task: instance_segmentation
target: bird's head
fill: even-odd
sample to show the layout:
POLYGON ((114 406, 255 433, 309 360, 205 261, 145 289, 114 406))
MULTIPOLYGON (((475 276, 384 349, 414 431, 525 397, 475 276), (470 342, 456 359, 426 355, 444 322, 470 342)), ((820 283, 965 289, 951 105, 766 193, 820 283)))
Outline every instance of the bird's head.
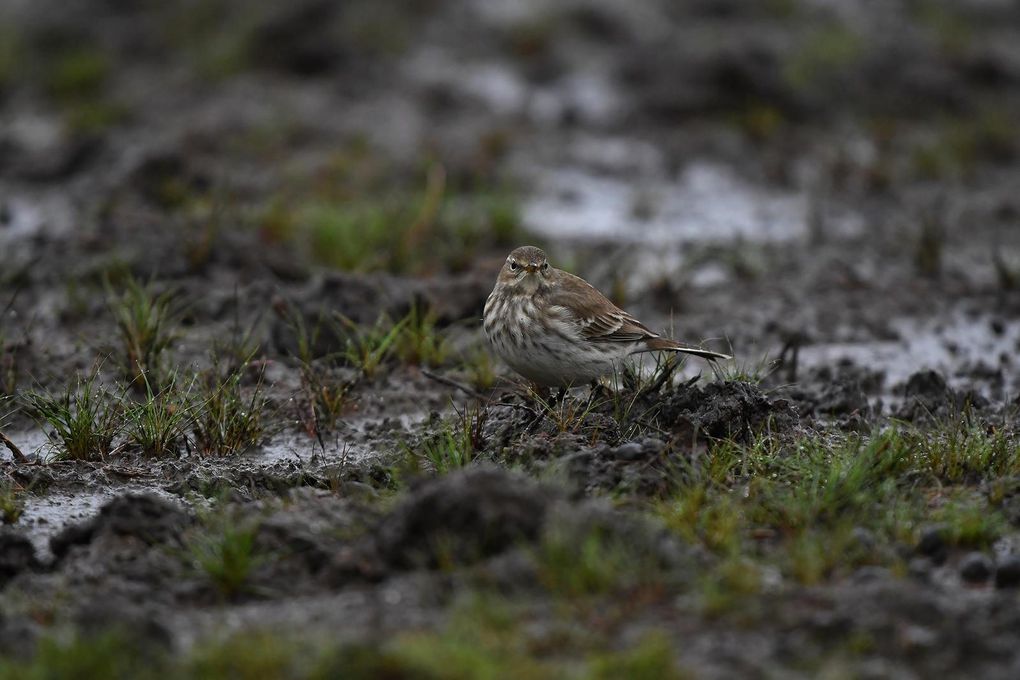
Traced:
POLYGON ((523 285, 528 288, 539 286, 549 277, 551 269, 546 254, 539 248, 532 246, 522 246, 512 251, 507 258, 499 274, 500 283, 514 286, 523 285))

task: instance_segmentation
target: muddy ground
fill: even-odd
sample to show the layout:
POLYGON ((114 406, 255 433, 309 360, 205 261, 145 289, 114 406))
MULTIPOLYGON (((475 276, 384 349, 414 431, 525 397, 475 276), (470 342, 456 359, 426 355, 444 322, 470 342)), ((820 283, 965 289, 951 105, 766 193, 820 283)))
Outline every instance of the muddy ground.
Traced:
POLYGON ((75 668, 105 675, 435 677, 1012 677, 1020 671, 1020 446, 1018 438, 1020 319, 1020 9, 1010 2, 573 2, 326 2, 91 2, 7 2, 0 21, 0 429, 26 458, 1 453, 5 523, 0 536, 0 675, 75 668), (584 276, 654 328, 734 354, 727 365, 653 365, 549 405, 490 358, 479 327, 482 307, 506 252, 524 242, 543 245, 554 264, 584 276), (82 413, 81 390, 94 390, 110 429, 76 456, 41 412, 39 397, 70 392, 69 413, 82 413), (137 430, 146 412, 171 421, 163 447, 143 446, 137 430), (160 326, 132 349, 129 332, 155 316, 160 326))

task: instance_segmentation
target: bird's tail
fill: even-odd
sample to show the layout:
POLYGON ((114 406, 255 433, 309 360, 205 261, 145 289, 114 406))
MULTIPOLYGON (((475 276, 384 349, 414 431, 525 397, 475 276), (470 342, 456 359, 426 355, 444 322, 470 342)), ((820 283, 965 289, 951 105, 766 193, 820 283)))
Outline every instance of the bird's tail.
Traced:
POLYGON ((645 349, 639 350, 639 352, 648 351, 670 351, 692 355, 711 361, 722 360, 730 360, 732 357, 728 355, 687 345, 665 338, 651 338, 646 343, 645 349))

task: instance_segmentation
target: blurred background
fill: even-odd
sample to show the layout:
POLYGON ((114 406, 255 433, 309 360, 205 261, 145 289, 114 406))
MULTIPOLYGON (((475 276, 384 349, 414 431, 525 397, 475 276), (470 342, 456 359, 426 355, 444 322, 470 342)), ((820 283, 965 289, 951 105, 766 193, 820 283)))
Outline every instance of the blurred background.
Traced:
POLYGON ((588 277, 617 300, 691 340, 718 338, 753 357, 794 345, 813 346, 817 362, 887 351, 891 367, 906 351, 944 365, 980 362, 1001 374, 1020 334, 1010 320, 1020 280, 1016 159, 1020 141, 1020 6, 1008 0, 760 0, 568 0, 355 0, 246 0, 6 0, 0 9, 0 241, 5 289, 27 291, 16 305, 67 323, 88 316, 97 282, 120 273, 166 279, 218 294, 262 294, 310 284, 321 271, 382 272, 398 276, 460 277, 474 287, 459 316, 476 316, 498 265, 512 246, 530 242, 546 246, 554 263, 588 277))
POLYGON ((0 678, 19 673, 2 655, 41 650, 25 677, 74 668, 72 651, 92 667, 125 653, 120 678, 154 673, 148 650, 179 648, 200 677, 242 676, 214 659, 234 659, 255 678, 314 666, 316 645, 368 639, 333 667, 356 673, 496 675, 517 658, 550 677, 664 677, 675 656, 711 677, 882 677, 1018 675, 1016 598, 1020 496, 1016 427, 1020 398, 1020 1, 999 0, 0 0, 0 428, 25 454, 0 446, 0 527, 0 678), (540 244, 554 265, 583 276, 653 329, 736 356, 714 368, 696 359, 680 367, 686 385, 659 390, 672 373, 548 405, 531 399, 493 356, 480 328, 484 303, 511 248, 540 244), (104 635, 60 651, 73 632, 115 631, 117 623, 146 643, 137 654, 104 635), (267 633, 203 651, 220 633, 251 628, 267 633))

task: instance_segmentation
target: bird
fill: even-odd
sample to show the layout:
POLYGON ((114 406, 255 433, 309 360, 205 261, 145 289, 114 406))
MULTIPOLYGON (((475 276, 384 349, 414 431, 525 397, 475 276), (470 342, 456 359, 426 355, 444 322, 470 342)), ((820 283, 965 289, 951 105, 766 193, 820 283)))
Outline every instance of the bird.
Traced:
POLYGON ((615 305, 593 286, 582 278, 551 266, 544 251, 534 246, 522 246, 513 250, 506 259, 484 307, 483 330, 499 357, 515 371, 541 388, 564 388, 596 382, 599 378, 613 374, 621 361, 633 354, 656 351, 674 352, 698 356, 711 362, 730 359, 728 355, 684 344, 655 333, 630 314, 615 305))

